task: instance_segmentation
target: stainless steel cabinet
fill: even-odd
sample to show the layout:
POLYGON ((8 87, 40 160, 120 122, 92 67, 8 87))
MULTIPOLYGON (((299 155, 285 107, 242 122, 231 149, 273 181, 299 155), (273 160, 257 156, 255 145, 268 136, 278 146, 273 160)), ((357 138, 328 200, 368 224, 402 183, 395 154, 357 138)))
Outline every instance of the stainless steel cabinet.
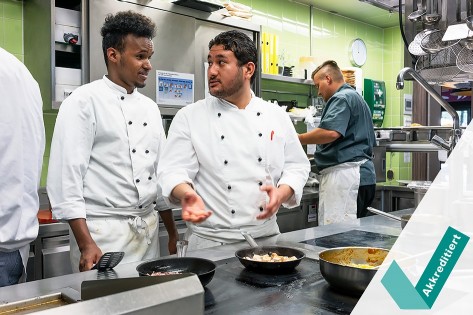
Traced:
POLYGON ((30 255, 27 266, 27 281, 32 281, 72 273, 72 270, 69 257, 69 229, 67 224, 63 223, 53 223, 49 224, 42 224, 40 225, 37 239, 30 244, 30 255))

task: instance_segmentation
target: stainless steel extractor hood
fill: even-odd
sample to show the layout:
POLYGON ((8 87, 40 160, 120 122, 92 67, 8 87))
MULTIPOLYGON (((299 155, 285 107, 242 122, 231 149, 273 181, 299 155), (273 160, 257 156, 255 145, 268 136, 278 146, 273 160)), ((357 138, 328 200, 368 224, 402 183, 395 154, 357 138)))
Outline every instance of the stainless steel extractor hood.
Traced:
MULTIPOLYGON (((399 12, 399 0, 360 0, 358 1, 368 3, 379 8, 387 10, 391 12, 395 11, 399 12)), ((401 3, 401 9, 403 13, 404 11, 404 0, 402 0, 401 3)))

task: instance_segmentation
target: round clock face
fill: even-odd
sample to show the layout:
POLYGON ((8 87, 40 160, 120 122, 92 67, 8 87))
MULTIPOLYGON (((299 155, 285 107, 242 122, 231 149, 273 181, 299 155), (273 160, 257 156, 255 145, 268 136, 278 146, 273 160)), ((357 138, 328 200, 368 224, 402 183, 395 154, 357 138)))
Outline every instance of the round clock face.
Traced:
POLYGON ((360 38, 353 40, 350 46, 350 59, 353 65, 358 66, 363 66, 365 64, 367 57, 367 51, 365 43, 360 38))

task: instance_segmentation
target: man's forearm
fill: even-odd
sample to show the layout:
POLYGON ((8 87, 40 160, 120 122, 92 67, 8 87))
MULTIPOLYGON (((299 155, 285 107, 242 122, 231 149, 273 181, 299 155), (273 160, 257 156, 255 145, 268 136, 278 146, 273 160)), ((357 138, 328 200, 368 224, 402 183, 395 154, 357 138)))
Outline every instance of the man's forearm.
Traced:
POLYGON ((337 131, 330 130, 319 128, 315 128, 315 129, 309 132, 301 134, 298 135, 299 139, 299 140, 303 145, 312 144, 325 144, 333 142, 341 136, 337 131))
POLYGON ((73 219, 68 221, 69 224, 76 240, 80 251, 82 252, 82 250, 86 247, 90 245, 95 245, 95 243, 91 236, 86 223, 86 220, 82 218, 78 218, 80 219, 73 219))
POLYGON ((161 217, 166 229, 169 236, 178 236, 178 234, 177 230, 173 216, 172 210, 170 209, 168 210, 159 211, 160 218, 161 217))
POLYGON ((293 196, 294 192, 294 191, 289 185, 283 184, 278 187, 278 191, 280 192, 282 204, 286 202, 293 196))
POLYGON ((194 191, 190 184, 186 183, 182 183, 180 184, 179 184, 172 190, 171 195, 174 198, 180 201, 183 199, 186 192, 194 191))

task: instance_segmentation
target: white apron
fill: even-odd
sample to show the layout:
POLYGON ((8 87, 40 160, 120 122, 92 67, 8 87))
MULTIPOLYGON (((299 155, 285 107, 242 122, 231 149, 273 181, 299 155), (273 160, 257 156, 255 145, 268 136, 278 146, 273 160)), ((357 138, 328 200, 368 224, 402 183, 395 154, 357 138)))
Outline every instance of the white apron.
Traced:
POLYGON ((30 244, 27 244, 19 249, 19 252, 22 260, 23 266, 23 272, 21 277, 20 278, 18 283, 22 283, 26 282, 27 275, 26 270, 29 254, 30 244))
POLYGON ((357 198, 360 181, 360 166, 368 160, 365 159, 357 162, 349 162, 327 168, 321 171, 318 177, 320 183, 319 196, 318 225, 324 225, 340 222, 357 220, 357 198))
MULTIPOLYGON (((125 255, 121 263, 125 263, 157 258, 159 255, 159 242, 158 233, 159 223, 157 211, 154 211, 154 205, 147 208, 145 214, 133 215, 136 209, 129 209, 131 215, 127 216, 113 214, 114 208, 101 209, 96 211, 89 209, 87 211, 87 218, 86 222, 92 238, 103 253, 114 251, 124 251, 125 255), (102 217, 106 213, 108 217, 102 217)), ((71 230, 70 233, 70 256, 73 272, 79 272, 79 265, 81 253, 71 230)), ((127 210, 121 208, 120 211, 127 210)))

